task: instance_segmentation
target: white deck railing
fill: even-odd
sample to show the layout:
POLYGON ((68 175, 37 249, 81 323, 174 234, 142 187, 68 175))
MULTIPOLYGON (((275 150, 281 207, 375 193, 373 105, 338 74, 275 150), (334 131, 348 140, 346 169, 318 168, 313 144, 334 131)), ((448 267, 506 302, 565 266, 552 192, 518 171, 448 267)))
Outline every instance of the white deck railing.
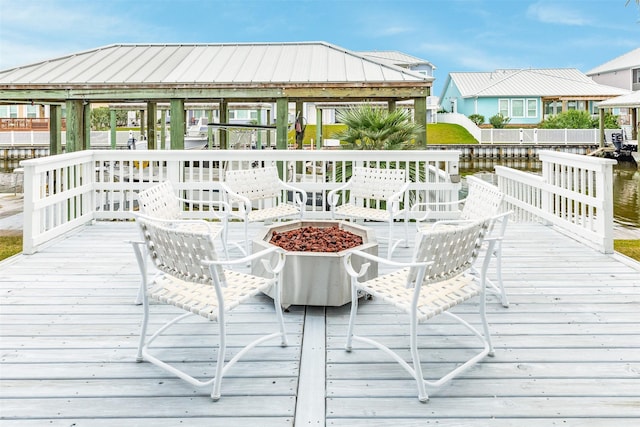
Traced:
POLYGON ((613 166, 618 162, 614 160, 550 151, 541 151, 539 155, 542 165, 542 175, 536 175, 496 165, 498 187, 505 193, 506 208, 514 211, 514 219, 520 221, 544 221, 556 226, 569 234, 575 239, 590 245, 605 253, 613 253, 613 166))
MULTIPOLYGON (((227 170, 250 167, 262 164, 274 164, 279 167, 283 177, 309 193, 308 218, 329 218, 325 193, 341 184, 350 174, 343 172, 353 165, 388 163, 393 167, 403 167, 410 171, 410 201, 441 201, 458 200, 458 165, 459 151, 368 151, 326 150, 314 151, 292 150, 198 150, 192 151, 91 150, 24 161, 24 254, 33 253, 42 245, 72 229, 95 220, 129 219, 137 206, 136 193, 156 182, 168 179, 189 199, 218 199, 221 178, 227 170)), ((504 167, 496 167, 498 186, 506 195, 507 208, 514 211, 514 219, 518 221, 541 221, 554 225, 576 238, 606 253, 613 253, 613 201, 612 192, 613 160, 542 150, 539 155, 543 165, 541 176, 504 167)), ((189 216, 204 218, 207 214, 190 206, 189 216)))
MULTIPOLYGON (((137 206, 136 193, 154 183, 167 179, 189 199, 218 199, 221 181, 226 170, 251 167, 263 164, 274 164, 278 166, 284 179, 310 193, 307 216, 315 218, 329 218, 329 213, 326 201, 326 193, 344 182, 350 175, 349 170, 352 165, 377 165, 381 163, 407 169, 411 180, 409 195, 412 201, 436 201, 457 200, 459 187, 458 160, 461 152, 432 150, 424 151, 272 150, 200 150, 178 151, 156 150, 89 150, 24 161, 20 164, 24 167, 24 236, 23 253, 34 253, 43 244, 77 227, 95 220, 129 219, 137 206)), ((207 214, 194 209, 188 213, 193 217, 203 217, 207 214)))

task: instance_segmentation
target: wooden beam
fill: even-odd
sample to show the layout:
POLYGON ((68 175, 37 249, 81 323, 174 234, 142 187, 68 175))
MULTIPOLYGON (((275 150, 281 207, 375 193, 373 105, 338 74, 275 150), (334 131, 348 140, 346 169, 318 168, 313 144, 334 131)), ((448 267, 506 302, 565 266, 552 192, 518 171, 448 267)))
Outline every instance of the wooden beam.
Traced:
POLYGON ((426 97, 420 97, 414 99, 414 120, 417 124, 421 125, 424 130, 416 140, 416 144, 420 147, 425 146, 427 142, 426 139, 427 104, 426 97))
POLYGON ((316 107, 316 148, 318 149, 322 149, 323 145, 323 134, 322 130, 323 122, 323 118, 322 116, 323 112, 322 108, 318 107, 316 107))
POLYGON ((184 130, 185 126, 184 109, 184 99, 172 99, 170 103, 170 130, 171 150, 184 150, 184 130))
POLYGON ((50 126, 49 130, 50 142, 50 155, 62 154, 62 143, 61 145, 62 138, 61 133, 62 127, 61 122, 62 113, 62 109, 61 105, 50 105, 50 126))
POLYGON ((43 102, 63 102, 69 99, 83 98, 90 99, 94 102, 115 102, 142 99, 158 102, 167 102, 173 99, 188 99, 194 102, 201 100, 208 103, 212 99, 225 99, 232 102, 273 102, 284 97, 291 99, 301 99, 307 102, 334 100, 345 102, 368 99, 410 99, 420 96, 428 96, 429 86, 397 84, 391 83, 374 86, 359 86, 347 85, 336 87, 304 86, 306 87, 270 88, 231 87, 225 88, 186 88, 164 87, 143 88, 119 87, 95 87, 90 89, 61 87, 12 89, 0 88, 0 100, 7 101, 15 100, 36 99, 43 102))
POLYGON ((276 149, 287 149, 288 131, 288 98, 279 98, 276 102, 276 149))
POLYGON ((83 106, 84 134, 84 138, 82 142, 81 150, 86 150, 90 149, 91 122, 91 106, 89 102, 83 102, 83 106))
POLYGON ((116 149, 117 145, 117 111, 113 109, 110 109, 110 131, 111 149, 116 149))
MULTIPOLYGON (((220 123, 228 123, 228 102, 224 99, 220 101, 219 109, 220 123)), ((226 130, 220 129, 218 133, 220 145, 220 149, 228 149, 228 134, 226 130)))
POLYGON ((70 100, 66 102, 66 141, 65 150, 67 153, 79 150, 84 146, 84 109, 82 100, 70 100))
POLYGON ((148 149, 157 149, 156 140, 157 142, 156 133, 156 127, 157 105, 155 102, 147 102, 147 130, 147 145, 148 149))
POLYGON ((161 109, 160 112, 160 120, 161 124, 160 137, 159 142, 160 140, 159 147, 160 149, 164 149, 166 148, 165 143, 166 145, 166 109, 161 109))
MULTIPOLYGON (((213 129, 209 126, 207 130, 208 149, 210 149, 210 150, 214 148, 214 140, 213 129)), ((207 119, 208 123, 213 123, 213 109, 208 109, 207 112, 207 119)))

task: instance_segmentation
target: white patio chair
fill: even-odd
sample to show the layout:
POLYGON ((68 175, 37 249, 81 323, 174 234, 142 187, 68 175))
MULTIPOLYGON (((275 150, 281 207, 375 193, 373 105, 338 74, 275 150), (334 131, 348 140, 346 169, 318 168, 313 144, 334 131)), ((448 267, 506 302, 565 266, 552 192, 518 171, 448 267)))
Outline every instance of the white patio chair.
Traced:
MULTIPOLYGON (((345 259, 346 268, 351 278, 352 292, 351 312, 347 334, 346 350, 351 352, 353 339, 378 347, 389 355, 411 374, 417 383, 419 401, 428 401, 426 385, 439 387, 493 352, 485 311, 485 286, 481 276, 470 274, 470 269, 478 255, 480 247, 493 219, 488 218, 478 221, 472 221, 418 233, 412 262, 396 262, 354 249, 345 259), (481 351, 437 380, 424 380, 418 348, 418 325, 440 314, 449 316, 470 330, 483 343, 481 351), (358 304, 358 293, 368 294, 401 310, 409 316, 409 345, 412 359, 410 364, 401 356, 379 341, 354 334, 358 304), (474 326, 448 310, 476 296, 481 296, 478 305, 483 332, 478 331, 474 326), (371 262, 383 263, 397 268, 392 272, 361 283, 357 279, 363 276, 371 262), (369 261, 356 272, 352 266, 351 258, 355 255, 369 261)), ((488 265, 485 260, 483 270, 488 265)))
POLYGON ((224 191, 224 199, 230 207, 229 215, 233 218, 241 219, 244 224, 245 254, 250 253, 250 240, 248 234, 248 223, 277 220, 294 217, 303 218, 308 193, 281 180, 276 167, 265 167, 226 171, 221 186, 224 191), (288 201, 290 194, 292 201, 288 201))
MULTIPOLYGON (((167 180, 154 185, 137 193, 139 212, 144 215, 161 220, 183 220, 179 222, 173 222, 172 225, 186 230, 211 232, 214 237, 220 236, 225 255, 228 259, 227 236, 227 223, 229 208, 226 202, 222 201, 198 200, 191 200, 178 197, 172 183, 167 180), (183 205, 192 204, 207 208, 206 214, 213 222, 207 222, 205 228, 202 221, 192 221, 184 220, 184 212, 183 205)), ((142 286, 136 299, 136 304, 142 304, 142 286)))
POLYGON ((489 235, 494 238, 495 243, 492 251, 487 251, 486 256, 496 258, 496 275, 497 283, 485 277, 489 290, 498 295, 504 307, 508 308, 509 304, 502 278, 502 243, 511 212, 500 213, 504 195, 497 187, 474 176, 466 177, 468 188, 468 194, 466 198, 457 201, 447 202, 418 203, 411 207, 413 212, 419 212, 422 208, 421 216, 416 221, 418 231, 422 231, 432 227, 447 224, 455 224, 458 219, 463 221, 483 218, 488 216, 495 217, 495 221, 489 235), (439 220, 434 222, 429 220, 435 211, 442 213, 443 208, 452 219, 439 220), (463 208, 458 209, 461 203, 463 208))
MULTIPOLYGON (((141 230, 144 241, 132 242, 142 277, 145 291, 143 297, 144 313, 137 355, 137 362, 146 360, 195 386, 202 387, 212 385, 212 400, 220 399, 222 379, 231 367, 252 348, 265 341, 280 337, 282 346, 288 345, 279 298, 281 282, 280 276, 285 260, 283 252, 274 246, 243 258, 232 260, 220 260, 217 255, 212 233, 204 231, 210 225, 205 221, 201 221, 201 229, 197 231, 187 230, 176 225, 172 226, 165 221, 158 221, 142 215, 136 215, 136 221, 141 230), (218 323, 219 339, 215 376, 207 380, 200 380, 153 355, 150 351, 151 344, 173 325, 191 315, 198 315, 218 323), (258 338, 245 346, 226 363, 226 313, 258 294, 274 287, 274 308, 279 330, 275 332, 258 338), (185 312, 164 324, 151 336, 147 337, 150 313, 149 301, 176 306, 185 312), (252 260, 263 258, 263 263, 271 278, 260 277, 224 268, 229 265, 243 265, 252 260), (146 249, 159 273, 152 278, 148 278, 143 247, 146 249), (273 265, 266 260, 273 251, 280 252, 273 265)), ((201 327, 194 325, 195 333, 202 333, 201 327)), ((172 353, 163 350, 167 355, 172 353)))
POLYGON ((390 169, 359 167, 354 167, 352 175, 348 182, 329 192, 327 197, 331 212, 332 219, 340 217, 352 220, 357 219, 388 222, 388 234, 378 239, 388 239, 387 257, 391 258, 393 252, 398 245, 404 242, 405 247, 409 246, 408 224, 409 220, 409 210, 405 203, 405 197, 409 184, 406 180, 405 169, 390 169), (393 231, 395 219, 403 219, 404 223, 405 239, 395 239, 393 231))

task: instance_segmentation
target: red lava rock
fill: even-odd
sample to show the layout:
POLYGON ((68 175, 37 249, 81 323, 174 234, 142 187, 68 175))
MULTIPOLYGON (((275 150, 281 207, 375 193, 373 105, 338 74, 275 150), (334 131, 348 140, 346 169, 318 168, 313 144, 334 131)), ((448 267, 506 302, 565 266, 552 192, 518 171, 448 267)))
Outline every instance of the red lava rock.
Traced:
POLYGON ((356 235, 348 231, 341 229, 337 226, 325 227, 325 228, 309 226, 300 228, 285 232, 278 232, 274 231, 270 243, 280 247, 288 251, 307 252, 338 252, 362 245, 362 237, 356 235))

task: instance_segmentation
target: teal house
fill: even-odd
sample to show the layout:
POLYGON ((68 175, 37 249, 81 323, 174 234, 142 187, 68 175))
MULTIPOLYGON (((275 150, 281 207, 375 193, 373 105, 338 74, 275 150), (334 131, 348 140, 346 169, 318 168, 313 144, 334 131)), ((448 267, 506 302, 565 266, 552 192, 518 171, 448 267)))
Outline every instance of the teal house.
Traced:
POLYGON ((597 103, 610 98, 628 93, 625 89, 598 84, 577 69, 501 69, 489 72, 453 72, 448 75, 440 100, 441 110, 466 115, 478 114, 484 116, 487 124, 491 117, 499 113, 510 119, 509 125, 535 126, 547 117, 569 110, 584 110, 594 115, 598 114, 597 103))

